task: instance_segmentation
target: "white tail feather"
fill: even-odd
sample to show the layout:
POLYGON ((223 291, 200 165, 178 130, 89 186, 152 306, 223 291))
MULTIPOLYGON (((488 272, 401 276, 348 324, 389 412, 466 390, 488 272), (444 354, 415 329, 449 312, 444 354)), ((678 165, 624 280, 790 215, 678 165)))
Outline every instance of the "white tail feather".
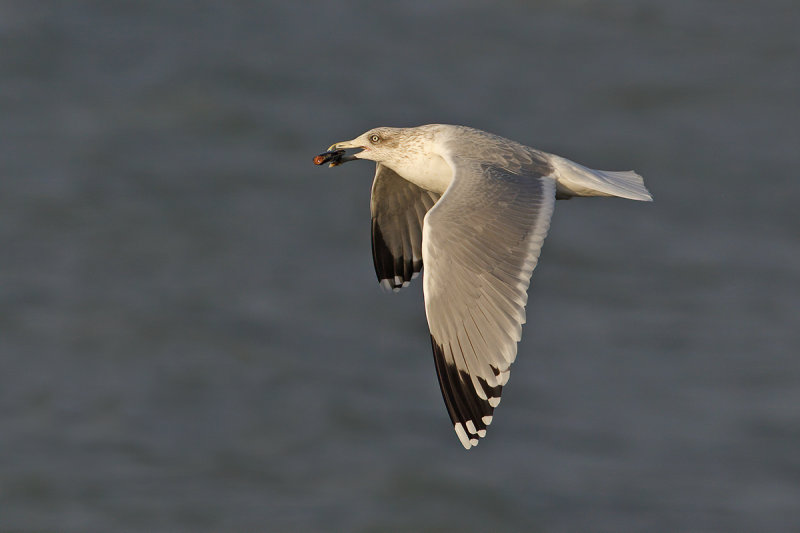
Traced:
POLYGON ((551 160, 559 192, 568 196, 612 196, 642 201, 652 201, 652 196, 644 185, 642 177, 633 171, 607 171, 591 169, 564 158, 552 155, 551 160))

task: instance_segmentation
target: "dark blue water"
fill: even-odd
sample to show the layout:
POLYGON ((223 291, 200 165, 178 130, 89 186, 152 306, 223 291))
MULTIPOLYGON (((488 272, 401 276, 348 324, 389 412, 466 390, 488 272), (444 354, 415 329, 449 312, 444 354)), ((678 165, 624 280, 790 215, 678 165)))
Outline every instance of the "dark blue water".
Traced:
POLYGON ((377 531, 710 532, 797 531, 800 526, 800 185, 799 179, 800 10, 796 1, 527 2, 172 2, 0 2, 0 531, 377 531), (395 296, 380 292, 371 267, 368 213, 371 164, 355 163, 332 170, 313 167, 312 155, 377 125, 407 126, 433 122, 469 124, 599 168, 639 170, 655 197, 653 205, 605 198, 559 202, 532 286, 527 324, 516 364, 487 439, 467 453, 453 434, 435 378, 419 283, 395 296))

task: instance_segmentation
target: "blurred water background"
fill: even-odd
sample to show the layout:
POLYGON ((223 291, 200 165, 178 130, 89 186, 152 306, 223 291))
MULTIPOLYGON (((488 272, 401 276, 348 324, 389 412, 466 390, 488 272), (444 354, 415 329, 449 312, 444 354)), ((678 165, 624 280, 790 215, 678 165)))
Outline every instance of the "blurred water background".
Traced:
POLYGON ((800 5, 795 1, 595 1, 221 2, 173 0, 166 2, 1 2, 0 7, 0 530, 8 532, 346 531, 739 532, 800 530, 800 103, 800 5), (469 124, 598 168, 639 170, 656 198, 653 205, 605 198, 559 202, 531 291, 528 321, 516 364, 487 439, 469 453, 460 448, 438 391, 419 283, 394 296, 380 291, 371 264, 368 205, 373 164, 355 163, 334 170, 313 167, 312 155, 377 125, 408 126, 434 122, 469 124))

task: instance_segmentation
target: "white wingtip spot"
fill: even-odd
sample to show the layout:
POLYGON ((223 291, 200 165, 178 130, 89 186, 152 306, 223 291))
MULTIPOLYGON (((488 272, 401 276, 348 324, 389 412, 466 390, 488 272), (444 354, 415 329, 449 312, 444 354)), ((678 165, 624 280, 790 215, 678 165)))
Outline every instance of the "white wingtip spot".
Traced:
POLYGON ((485 437, 486 433, 486 431, 485 429, 481 429, 480 431, 479 429, 477 433, 480 438, 481 438, 485 437))
POLYGON ((411 280, 415 279, 420 276, 420 272, 414 272, 412 275, 411 280))
POLYGON ((501 398, 499 397, 493 397, 488 399, 488 402, 491 407, 496 407, 499 405, 501 398))
POLYGON ((470 449, 472 445, 470 440, 467 435, 461 423, 458 423, 453 426, 458 437, 465 449, 470 449))
POLYGON ((469 433, 472 434, 476 434, 477 432, 476 426, 474 425, 473 421, 470 420, 466 422, 466 427, 469 433))
POLYGON ((394 280, 395 285, 402 285, 404 280, 403 279, 402 277, 396 276, 395 275, 394 280))
POLYGON ((477 446, 479 442, 478 439, 470 439, 470 441, 469 441, 472 446, 477 446))
POLYGON ((487 426, 491 424, 493 417, 490 415, 486 416, 483 416, 482 418, 482 422, 487 426))
POLYGON ((384 279, 380 280, 380 285, 383 289, 387 291, 391 291, 392 287, 388 279, 384 279))

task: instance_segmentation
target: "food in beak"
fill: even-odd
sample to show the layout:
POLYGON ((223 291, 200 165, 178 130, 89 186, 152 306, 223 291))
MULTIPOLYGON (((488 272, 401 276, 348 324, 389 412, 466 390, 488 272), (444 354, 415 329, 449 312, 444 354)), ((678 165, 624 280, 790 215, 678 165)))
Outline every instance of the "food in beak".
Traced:
POLYGON ((343 158, 345 151, 343 148, 338 150, 333 150, 325 152, 314 157, 313 161, 315 165, 321 165, 330 162, 331 167, 339 165, 343 163, 352 159, 352 158, 343 158))

